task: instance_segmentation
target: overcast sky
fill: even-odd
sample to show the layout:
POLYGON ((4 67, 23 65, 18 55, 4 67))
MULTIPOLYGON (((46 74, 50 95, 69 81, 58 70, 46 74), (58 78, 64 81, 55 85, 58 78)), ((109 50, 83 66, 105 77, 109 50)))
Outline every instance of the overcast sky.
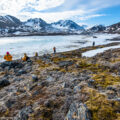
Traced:
POLYGON ((116 22, 120 22, 120 0, 0 0, 0 15, 12 15, 16 17, 17 17, 23 21, 30 18, 41 18, 50 23, 50 22, 54 22, 59 20, 62 19, 71 19, 80 24, 86 24, 90 26, 91 25, 102 24, 107 25, 112 24, 116 22))

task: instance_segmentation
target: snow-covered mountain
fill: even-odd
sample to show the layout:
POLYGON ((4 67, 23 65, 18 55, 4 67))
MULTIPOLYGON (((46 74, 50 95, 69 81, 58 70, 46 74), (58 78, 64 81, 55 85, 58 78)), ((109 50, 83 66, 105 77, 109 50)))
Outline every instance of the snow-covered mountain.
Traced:
POLYGON ((118 23, 117 23, 107 27, 105 31, 105 32, 110 33, 120 33, 120 22, 118 23))
POLYGON ((31 27, 36 30, 38 29, 39 30, 47 27, 50 26, 50 25, 40 18, 33 18, 35 19, 30 19, 23 23, 23 25, 31 27))
POLYGON ((21 35, 44 35, 53 34, 51 35, 60 34, 78 34, 90 34, 102 32, 107 33, 120 33, 120 22, 107 27, 106 27, 102 25, 97 25, 92 27, 88 29, 85 28, 88 26, 84 25, 81 26, 79 25, 78 24, 71 20, 60 20, 60 21, 49 24, 45 21, 40 18, 28 19, 27 21, 23 22, 22 22, 14 16, 7 15, 5 16, 0 16, 0 36, 4 36, 21 35))
POLYGON ((87 30, 90 32, 96 32, 94 33, 98 32, 102 32, 106 30, 106 27, 102 25, 98 25, 94 26, 87 30))
POLYGON ((60 20, 60 21, 52 23, 51 22, 52 27, 64 30, 84 30, 84 27, 79 26, 78 24, 70 20, 60 20))
POLYGON ((3 35, 20 35, 18 34, 26 35, 26 34, 28 35, 33 34, 31 35, 38 34, 80 34, 83 30, 84 32, 84 27, 82 26, 80 26, 76 23, 70 20, 61 20, 57 22, 49 24, 45 21, 40 18, 28 19, 27 21, 23 22, 22 22, 18 19, 12 16, 8 15, 6 16, 0 16, 0 34, 3 35))
POLYGON ((12 16, 8 15, 4 16, 0 16, 0 28, 12 27, 16 27, 22 24, 20 20, 12 16))

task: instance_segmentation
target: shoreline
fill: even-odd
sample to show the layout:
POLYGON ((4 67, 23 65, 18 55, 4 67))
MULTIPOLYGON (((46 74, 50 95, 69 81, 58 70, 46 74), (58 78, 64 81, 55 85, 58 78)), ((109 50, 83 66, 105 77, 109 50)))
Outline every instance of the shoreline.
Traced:
POLYGON ((58 34, 60 33, 56 34, 52 33, 53 34, 36 34, 22 35, 14 35, 14 34, 6 36, 0 36, 0 38, 9 37, 20 37, 33 36, 62 36, 60 35, 64 36, 77 35, 85 35, 83 34, 76 34, 78 33, 73 34, 69 33, 71 34, 62 34, 64 33, 58 34))
MULTIPOLYGON (((90 51, 99 49, 109 47, 116 46, 120 44, 120 42, 113 42, 108 44, 102 45, 98 45, 93 47, 91 46, 84 47, 72 50, 70 50, 62 52, 57 52, 56 54, 52 53, 48 54, 50 53, 46 54, 44 54, 37 57, 43 57, 45 55, 56 55, 63 54, 67 54, 78 53, 76 52, 83 54, 81 53, 89 52, 90 51)), ((18 61, 22 59, 16 59, 18 58, 11 60, 13 61, 18 61)), ((34 56, 32 56, 29 58, 34 58, 34 56)), ((0 62, 1 63, 6 62, 4 61, 2 62, 0 62)), ((83 57, 85 57, 84 55, 83 57)), ((114 47, 114 49, 115 49, 115 48, 114 47)), ((13 57, 14 59, 14 56, 13 57)), ((28 55, 28 57, 29 57, 29 56, 28 55)))

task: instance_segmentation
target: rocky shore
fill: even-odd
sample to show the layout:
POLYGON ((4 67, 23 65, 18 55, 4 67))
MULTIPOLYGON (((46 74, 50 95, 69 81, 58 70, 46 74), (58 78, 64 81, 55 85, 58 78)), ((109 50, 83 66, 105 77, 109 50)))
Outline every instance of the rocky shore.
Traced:
POLYGON ((89 58, 83 57, 80 55, 84 52, 91 50, 120 44, 120 43, 111 43, 111 44, 82 48, 77 50, 66 52, 54 54, 49 54, 37 57, 32 57, 28 62, 22 62, 21 60, 17 60, 10 62, 4 62, 0 64, 0 120, 120 120, 120 49, 116 49, 108 50, 103 53, 97 54, 96 56, 89 58))

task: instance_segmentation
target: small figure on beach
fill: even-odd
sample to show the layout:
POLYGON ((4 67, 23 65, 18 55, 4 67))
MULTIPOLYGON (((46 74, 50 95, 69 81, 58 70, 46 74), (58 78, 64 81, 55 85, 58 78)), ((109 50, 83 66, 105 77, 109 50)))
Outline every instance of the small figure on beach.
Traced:
POLYGON ((24 54, 24 58, 23 56, 22 60, 25 61, 29 60, 29 58, 25 52, 24 54))
POLYGON ((38 57, 38 52, 36 52, 35 55, 35 57, 38 57))
POLYGON ((56 47, 53 47, 54 55, 56 52, 56 47))
POLYGON ((93 41, 93 48, 95 45, 95 41, 93 41))
POLYGON ((12 57, 10 53, 8 52, 6 52, 6 56, 5 54, 4 59, 7 61, 12 61, 12 57))

